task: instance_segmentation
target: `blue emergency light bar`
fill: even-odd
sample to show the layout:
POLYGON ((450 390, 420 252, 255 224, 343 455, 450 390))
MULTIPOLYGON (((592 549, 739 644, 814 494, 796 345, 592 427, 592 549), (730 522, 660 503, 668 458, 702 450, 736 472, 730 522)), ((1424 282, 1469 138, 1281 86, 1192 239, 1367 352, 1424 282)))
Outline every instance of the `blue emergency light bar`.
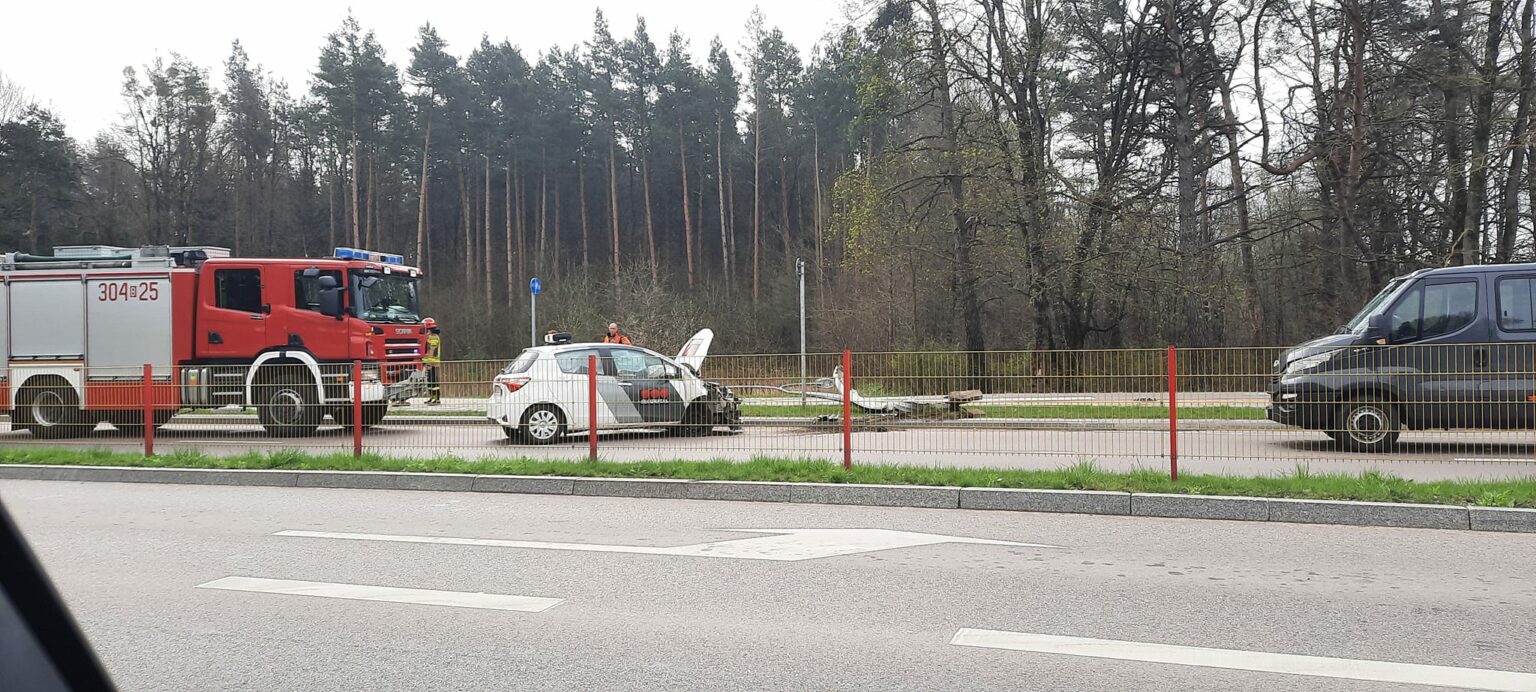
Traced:
POLYGON ((334 257, 341 259, 368 261, 390 264, 404 265, 404 257, 400 255, 381 253, 351 248, 337 247, 334 253, 334 257))

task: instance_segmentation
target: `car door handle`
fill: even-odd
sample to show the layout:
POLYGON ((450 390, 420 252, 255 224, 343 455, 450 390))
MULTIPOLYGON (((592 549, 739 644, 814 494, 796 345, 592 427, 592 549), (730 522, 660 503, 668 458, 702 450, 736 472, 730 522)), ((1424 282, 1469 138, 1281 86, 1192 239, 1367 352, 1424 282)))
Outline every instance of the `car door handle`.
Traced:
POLYGON ((1488 367, 1489 357, 1488 350, 1485 348, 1475 348, 1473 354, 1473 366, 1479 368, 1488 367))
POLYGON ((261 314, 253 314, 249 316, 249 319, 256 321, 261 321, 265 319, 265 316, 261 314))

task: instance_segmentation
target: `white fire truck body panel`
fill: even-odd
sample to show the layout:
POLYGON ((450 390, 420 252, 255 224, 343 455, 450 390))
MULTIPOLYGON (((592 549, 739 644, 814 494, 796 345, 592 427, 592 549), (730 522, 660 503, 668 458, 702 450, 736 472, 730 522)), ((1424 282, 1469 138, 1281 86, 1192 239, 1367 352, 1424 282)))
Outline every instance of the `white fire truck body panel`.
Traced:
POLYGON ((172 283, 168 274, 157 277, 139 274, 122 278, 94 275, 86 281, 87 324, 86 363, 88 379, 140 379, 145 363, 153 364, 156 378, 170 378, 173 361, 172 283))
POLYGON ((22 280, 14 276, 10 281, 10 323, 16 327, 11 330, 11 359, 18 361, 82 361, 86 354, 86 324, 84 316, 84 286, 80 278, 60 279, 55 278, 22 280))

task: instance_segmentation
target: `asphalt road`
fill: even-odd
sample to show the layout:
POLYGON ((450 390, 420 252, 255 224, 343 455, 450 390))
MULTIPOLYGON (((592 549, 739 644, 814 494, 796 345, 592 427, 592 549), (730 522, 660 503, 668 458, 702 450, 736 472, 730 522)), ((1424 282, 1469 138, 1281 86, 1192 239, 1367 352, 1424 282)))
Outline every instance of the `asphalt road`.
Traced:
MULTIPOLYGON (((1181 472, 1252 474, 1290 473, 1301 462, 1317 472, 1375 469, 1418 480, 1524 477, 1536 476, 1536 435, 1526 432, 1437 432, 1405 434, 1396 453, 1379 455, 1340 452, 1320 433, 1254 424, 1237 430, 1181 430, 1178 440, 1181 472)), ((861 429, 852 435, 853 463, 965 467, 1052 469, 1088 460, 1106 469, 1168 468, 1169 433, 1161 430, 1020 429, 997 425, 969 426, 941 424, 924 427, 861 429)), ((706 437, 682 438, 651 431, 601 434, 599 452, 602 459, 621 461, 665 459, 747 459, 760 456, 842 460, 842 438, 838 423, 790 425, 772 423, 750 425, 739 433, 718 432, 706 437)), ((497 427, 484 425, 386 425, 365 435, 366 450, 395 456, 426 457, 453 455, 467 459, 521 456, 558 459, 585 459, 588 451, 585 436, 576 436, 546 447, 510 443, 497 427)), ((316 453, 351 453, 351 431, 325 427, 314 438, 270 438, 256 425, 207 425, 178 419, 157 434, 156 451, 163 453, 186 447, 217 454, 296 449, 316 453)), ((143 442, 104 426, 89 436, 70 440, 36 440, 22 432, 0 433, 0 445, 36 445, 140 451, 143 442)))
MULTIPOLYGON (((487 690, 875 689, 928 690, 1416 690, 1421 686, 952 645, 964 628, 1234 650, 1242 668, 1260 652, 1536 674, 1535 542, 1515 534, 941 510, 383 491, 3 481, 0 493, 118 684, 129 690, 487 690), (730 529, 871 529, 1055 546, 936 544, 789 561, 668 553, 673 547, 760 537, 730 529), (457 592, 462 600, 526 595, 548 599, 531 612, 199 588, 230 583, 232 577, 319 583, 327 590, 384 587, 457 592), (283 536, 283 531, 358 532, 430 540, 452 537, 562 543, 559 549, 283 536)), ((1486 673, 1451 671, 1452 679, 1472 684, 1486 673)), ((1368 664, 1350 663, 1344 674, 1362 676, 1368 664)))

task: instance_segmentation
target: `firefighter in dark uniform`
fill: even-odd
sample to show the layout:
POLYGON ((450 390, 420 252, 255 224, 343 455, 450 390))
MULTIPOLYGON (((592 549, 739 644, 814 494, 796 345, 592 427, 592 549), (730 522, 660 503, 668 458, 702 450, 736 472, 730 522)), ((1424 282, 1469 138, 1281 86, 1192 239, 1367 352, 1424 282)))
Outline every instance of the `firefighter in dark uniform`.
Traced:
POLYGON ((441 404, 441 388, 438 372, 438 366, 441 361, 441 339, 440 332, 435 319, 428 317, 423 320, 422 325, 428 332, 426 350, 422 359, 427 371, 429 398, 427 402, 427 406, 436 406, 441 404))

